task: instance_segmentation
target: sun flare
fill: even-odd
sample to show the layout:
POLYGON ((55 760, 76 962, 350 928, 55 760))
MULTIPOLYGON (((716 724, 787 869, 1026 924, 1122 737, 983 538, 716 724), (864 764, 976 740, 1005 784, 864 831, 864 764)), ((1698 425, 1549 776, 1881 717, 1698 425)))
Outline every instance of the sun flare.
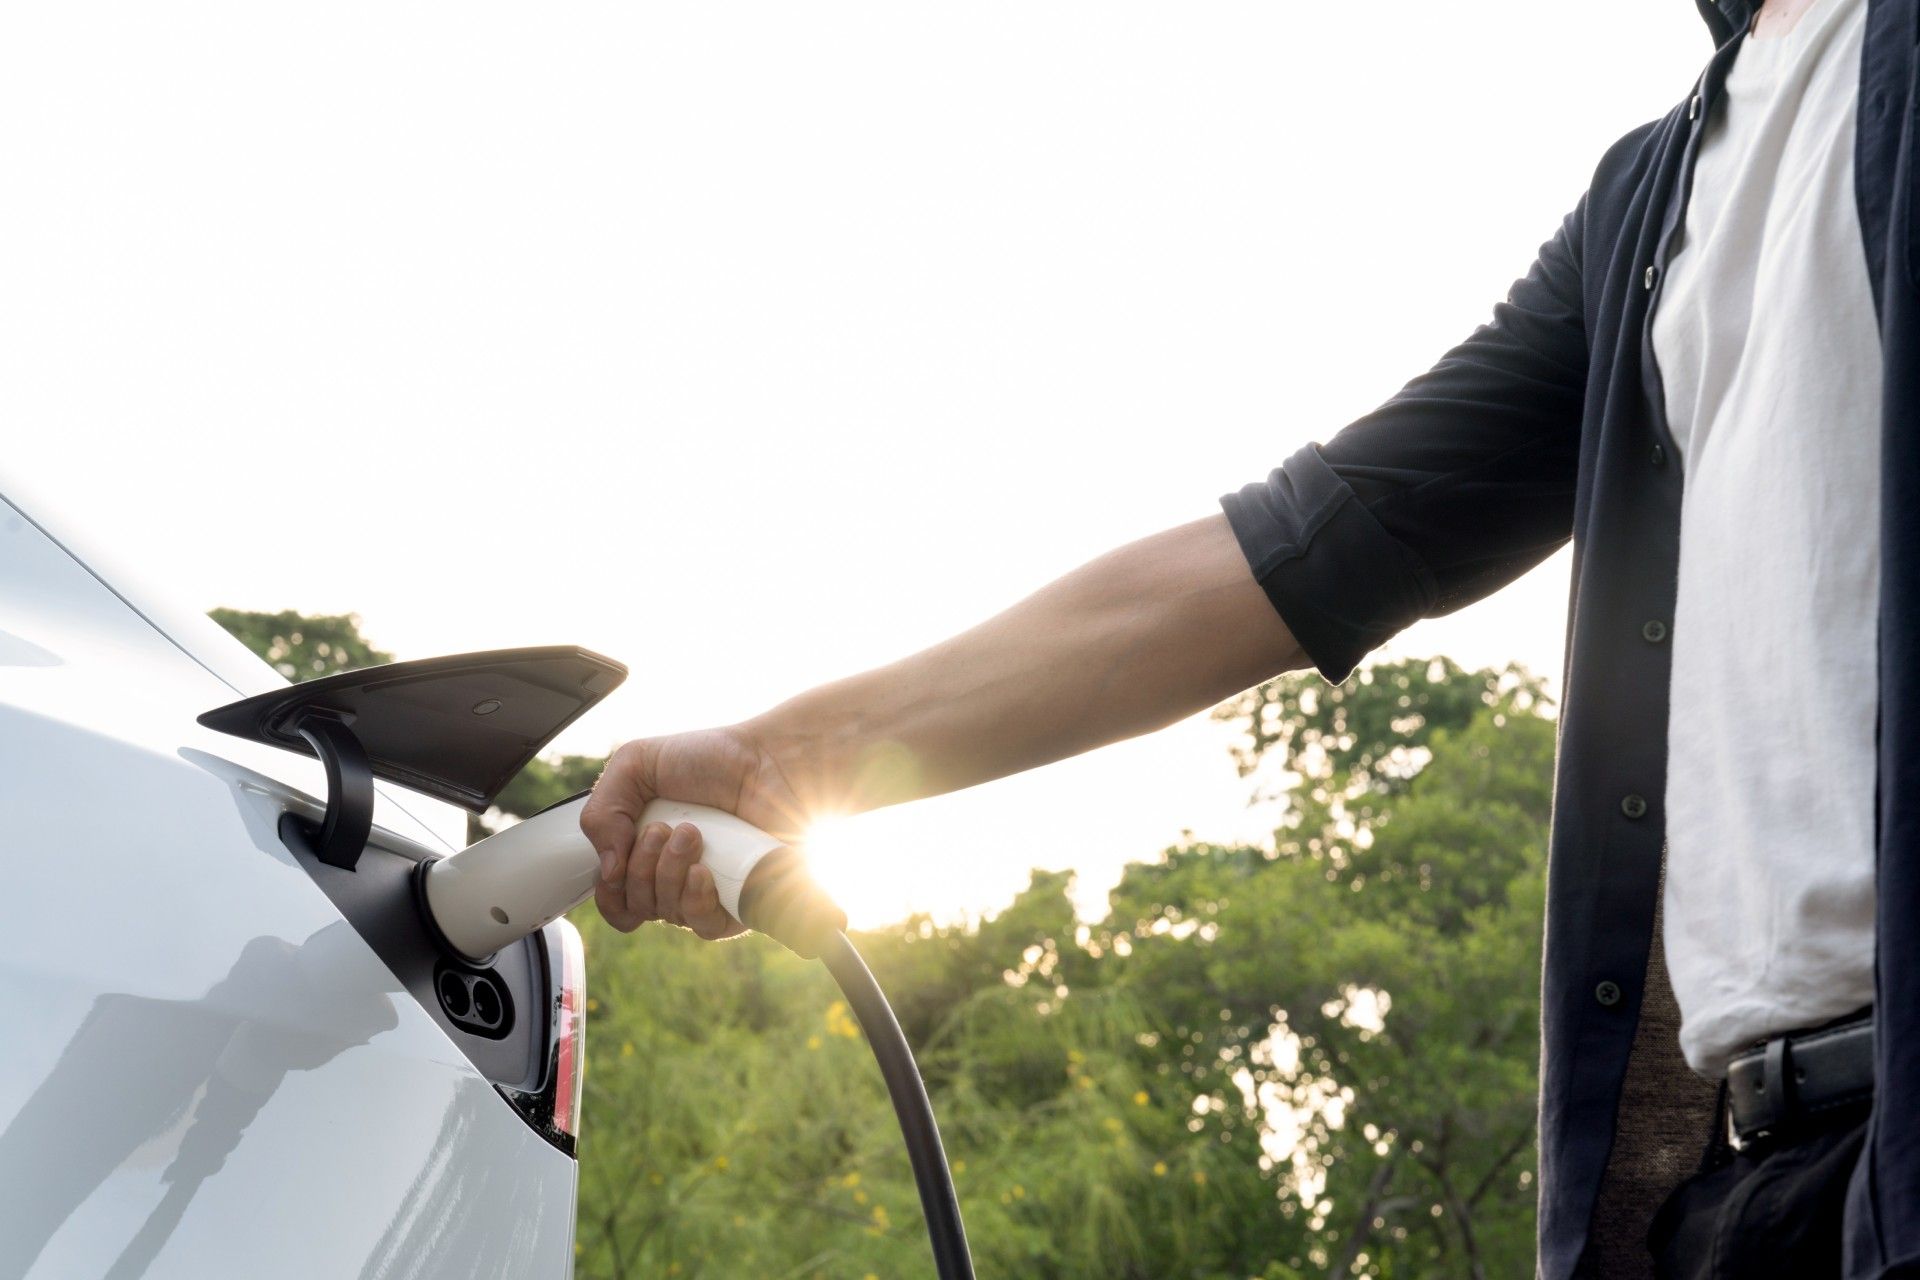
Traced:
POLYGON ((814 821, 808 829, 803 846, 816 878, 846 912, 853 928, 870 928, 897 921, 913 910, 906 880, 907 864, 902 860, 893 840, 867 817, 831 816, 814 821))

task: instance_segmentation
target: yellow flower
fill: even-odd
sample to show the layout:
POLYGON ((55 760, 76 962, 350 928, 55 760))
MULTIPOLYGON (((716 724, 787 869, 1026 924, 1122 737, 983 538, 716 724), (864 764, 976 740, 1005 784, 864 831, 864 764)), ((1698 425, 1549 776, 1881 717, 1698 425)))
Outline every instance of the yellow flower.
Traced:
POLYGON ((865 1204, 868 1200, 868 1194, 863 1190, 855 1190, 853 1194, 853 1198, 857 1204, 865 1204))
POLYGON ((623 1043, 620 1051, 621 1057, 626 1058, 634 1056, 635 1050, 634 1046, 630 1041, 623 1043))
POLYGON ((823 1042, 818 1035, 810 1035, 806 1043, 807 1050, 817 1050, 821 1048, 823 1042))
POLYGON ((588 1012, 597 1012, 600 1007, 598 1000, 589 996, 587 1003, 587 1008, 588 1012))
POLYGON ((1207 1173, 1203 1170, 1195 1170, 1192 1176, 1195 1185, 1201 1186, 1205 1186, 1208 1180, 1207 1173))
POLYGON ((842 1185, 849 1188, 857 1186, 861 1180, 861 1176, 858 1170, 853 1170, 844 1175, 841 1180, 842 1185))
POLYGON ((860 1033, 858 1023, 850 1014, 845 1002, 836 1000, 830 1004, 825 1012, 825 1018, 829 1032, 834 1035, 849 1038, 857 1038, 860 1033))
POLYGON ((958 1176, 965 1173, 966 1167, 966 1163, 963 1159, 953 1161, 951 1167, 951 1171, 953 1175, 958 1176))
POLYGON ((746 1226, 746 1219, 744 1215, 736 1214, 732 1218, 732 1225, 737 1228, 746 1226))
POLYGON ((663 1184, 664 1178, 662 1174, 657 1171, 649 1173, 649 1181, 651 1185, 658 1186, 663 1184))
POLYGON ((1026 1192, 1023 1185, 1017 1184, 1012 1189, 1012 1194, 1015 1199, 1025 1199, 1026 1192))
POLYGON ((1164 1161, 1156 1161, 1151 1169, 1155 1177, 1165 1176, 1167 1172, 1167 1166, 1164 1161))
POLYGON ((1147 1106, 1150 1100, 1149 1094, 1146 1091, 1142 1090, 1136 1092, 1133 1096, 1134 1103, 1138 1106, 1147 1106))
POLYGON ((574 1244, 574 1251, 576 1258, 584 1254, 584 1247, 580 1242, 576 1241, 574 1244))
POLYGON ((1109 1132, 1118 1133, 1122 1130, 1122 1124, 1117 1118, 1111 1117, 1106 1117, 1103 1122, 1103 1125, 1109 1132))
POLYGON ((717 1155, 712 1162, 715 1171, 720 1172, 724 1172, 728 1170, 730 1166, 730 1159, 725 1155, 717 1155))
POLYGON ((1091 1077, 1083 1076, 1079 1076, 1076 1081, 1078 1087, 1084 1089, 1089 1089, 1093 1088, 1093 1081, 1091 1077))
POLYGON ((1085 1062, 1084 1054, 1080 1051, 1076 1049, 1070 1049, 1067 1055, 1069 1062, 1077 1064, 1085 1062))

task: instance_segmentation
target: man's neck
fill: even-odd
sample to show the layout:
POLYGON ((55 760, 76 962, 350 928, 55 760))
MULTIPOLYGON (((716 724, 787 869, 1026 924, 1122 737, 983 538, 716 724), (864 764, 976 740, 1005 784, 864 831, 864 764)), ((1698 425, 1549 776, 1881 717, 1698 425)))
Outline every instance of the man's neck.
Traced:
POLYGON ((1757 39, 1771 39, 1784 37, 1790 32, 1816 0, 1764 0, 1752 26, 1752 36, 1757 39))

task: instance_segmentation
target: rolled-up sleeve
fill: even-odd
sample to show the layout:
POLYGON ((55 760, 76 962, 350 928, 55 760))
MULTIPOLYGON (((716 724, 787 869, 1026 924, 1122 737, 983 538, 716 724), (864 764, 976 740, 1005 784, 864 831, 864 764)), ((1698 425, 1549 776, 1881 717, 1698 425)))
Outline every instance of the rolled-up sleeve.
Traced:
POLYGON ((1302 448, 1265 479, 1222 497, 1222 505, 1254 575, 1308 656, 1329 681, 1342 681, 1370 650, 1419 618, 1445 614, 1494 592, 1562 546, 1570 536, 1588 358, 1580 261, 1585 211, 1583 200, 1486 324, 1382 406, 1323 444, 1302 448))

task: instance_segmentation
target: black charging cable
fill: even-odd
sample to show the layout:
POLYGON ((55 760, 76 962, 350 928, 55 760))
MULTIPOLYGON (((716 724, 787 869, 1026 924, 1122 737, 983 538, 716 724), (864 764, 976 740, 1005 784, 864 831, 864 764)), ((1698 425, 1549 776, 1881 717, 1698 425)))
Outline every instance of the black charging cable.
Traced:
POLYGON ((880 1068, 898 1118, 919 1193, 939 1280, 973 1280, 974 1271, 952 1178, 930 1102, 913 1054, 886 998, 857 949, 843 932, 835 932, 823 941, 819 955, 841 989, 865 1033, 880 1068))
POLYGON ((739 919, 805 958, 820 958, 835 979, 863 1029, 883 1075, 901 1129, 918 1190, 939 1280, 973 1280, 974 1272, 952 1178, 930 1102, 913 1054, 882 990, 845 932, 847 917, 813 879, 803 859, 790 846, 766 853, 741 889, 739 919))

